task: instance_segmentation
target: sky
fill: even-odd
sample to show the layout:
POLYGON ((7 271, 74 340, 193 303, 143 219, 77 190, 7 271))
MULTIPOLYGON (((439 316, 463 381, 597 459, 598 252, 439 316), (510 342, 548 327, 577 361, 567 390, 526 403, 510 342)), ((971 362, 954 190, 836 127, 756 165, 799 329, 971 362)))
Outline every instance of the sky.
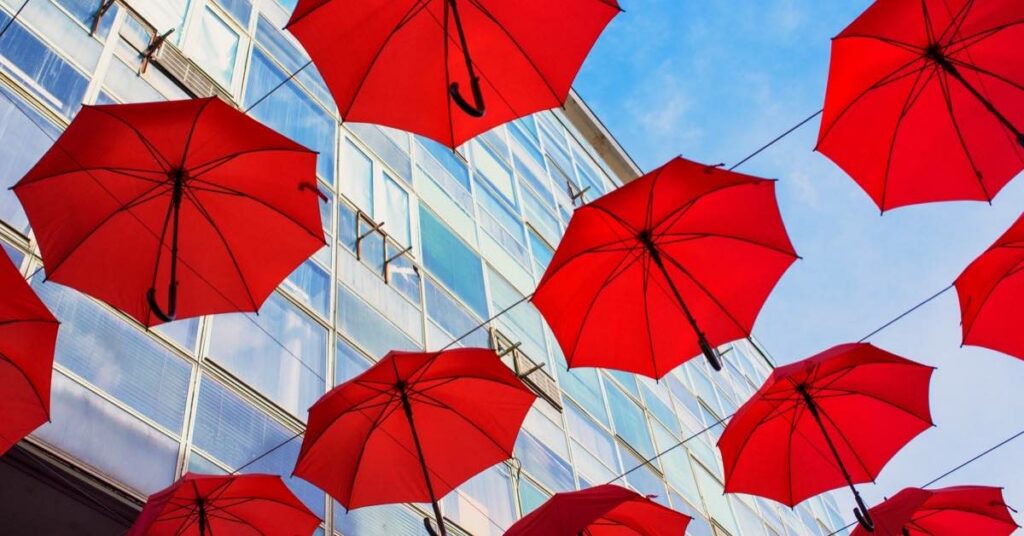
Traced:
MULTIPOLYGON (((625 11, 612 22, 581 71, 575 88, 645 172, 678 155, 704 163, 734 163, 823 106, 831 39, 871 3, 866 0, 620 0, 625 11)), ((846 174, 813 150, 820 121, 816 119, 737 170, 776 180, 781 210, 796 249, 803 258, 786 273, 760 315, 753 332, 780 364, 795 361, 842 343, 855 341, 954 281, 961 271, 1015 221, 1024 206, 1024 176, 1010 183, 991 203, 952 202, 901 208, 880 215, 876 206, 846 174)), ((951 290, 870 340, 883 349, 938 368, 932 379, 931 402, 935 427, 921 434, 887 465, 875 484, 858 486, 871 505, 907 486, 920 486, 1024 428, 1024 362, 987 349, 961 346, 958 300, 951 290)), ((1008 504, 1024 511, 1024 436, 935 485, 1004 485, 1008 504)), ((849 492, 836 494, 851 522, 849 492)))

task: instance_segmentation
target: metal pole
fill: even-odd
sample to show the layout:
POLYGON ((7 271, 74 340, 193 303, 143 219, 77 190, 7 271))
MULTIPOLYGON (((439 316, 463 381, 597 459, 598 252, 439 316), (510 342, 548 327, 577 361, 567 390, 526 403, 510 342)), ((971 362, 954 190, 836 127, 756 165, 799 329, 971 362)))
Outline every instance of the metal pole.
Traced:
POLYGON ((983 95, 973 85, 968 82, 943 52, 939 46, 933 45, 926 51, 925 56, 933 61, 960 83, 1002 124, 1013 134, 1020 145, 1024 148, 1024 134, 983 95))

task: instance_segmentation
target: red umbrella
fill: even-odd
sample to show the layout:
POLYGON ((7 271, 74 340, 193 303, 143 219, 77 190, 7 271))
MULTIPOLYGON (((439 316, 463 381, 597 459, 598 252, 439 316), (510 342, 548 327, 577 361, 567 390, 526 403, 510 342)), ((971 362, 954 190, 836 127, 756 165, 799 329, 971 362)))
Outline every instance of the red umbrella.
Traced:
POLYGON ((577 210, 533 298, 559 342, 570 367, 588 366, 616 369, 658 378, 701 351, 717 370, 721 365, 714 346, 748 336, 760 309, 780 277, 797 257, 784 228, 775 198, 774 182, 676 158, 666 165, 577 210))
POLYGON ((1024 214, 993 245, 967 267, 955 282, 961 308, 963 343, 993 349, 1024 359, 1024 341, 1020 329, 1020 305, 1024 299, 1024 214))
POLYGON ((25 209, 39 244, 48 278, 99 298, 148 326, 178 318, 233 311, 256 311, 278 283, 325 243, 319 216, 315 170, 316 154, 251 119, 216 98, 198 100, 105 106, 85 106, 61 137, 14 189, 25 209), (158 305, 157 290, 168 289, 165 306, 158 305))
POLYGON ((867 511, 854 484, 873 481, 882 468, 906 443, 932 425, 929 406, 929 384, 933 369, 884 351, 864 342, 837 346, 804 360, 776 369, 757 392, 735 414, 718 442, 725 468, 725 492, 747 493, 775 500, 792 507, 810 497, 846 484, 850 487, 860 508, 854 511, 866 526, 870 525, 867 511))
POLYGON ((0 357, 0 446, 0 455, 49 419, 50 393, 54 353, 59 323, 32 290, 5 252, 0 247, 0 357))
POLYGON ((685 532, 691 517, 670 509, 630 490, 614 485, 602 485, 579 491, 555 494, 552 498, 510 527, 504 536, 682 536, 685 532))
POLYGON ((446 533, 437 500, 481 471, 510 457, 523 420, 536 397, 491 350, 469 348, 433 353, 391 352, 368 370, 323 396, 309 411, 309 423, 294 473, 324 490, 347 508, 406 502, 431 502, 441 534, 446 533))
POLYGON ((300 0, 287 27, 306 48, 331 91, 345 121, 376 123, 417 133, 452 147, 508 121, 564 104, 578 70, 600 33, 620 10, 616 0, 364 0, 358 2, 334 0, 300 0))
POLYGON ((905 205, 946 200, 991 200, 1024 166, 1024 25, 1018 24, 1024 15, 1024 4, 1017 0, 878 0, 834 39, 826 100, 817 149, 839 165, 865 190, 883 211, 905 205))
POLYGON ((126 536, 205 536, 310 535, 320 526, 320 519, 313 513, 288 489, 279 476, 264 474, 226 475, 205 475, 189 473, 165 489, 150 496, 143 510, 126 536))
MULTIPOLYGON (((1018 528, 1005 505, 1001 488, 977 486, 959 486, 933 490, 907 488, 870 510, 875 523, 874 536, 954 536, 968 534, 975 536, 1008 536, 1018 528)), ((858 526, 853 532, 853 536, 868 536, 868 532, 858 526)))

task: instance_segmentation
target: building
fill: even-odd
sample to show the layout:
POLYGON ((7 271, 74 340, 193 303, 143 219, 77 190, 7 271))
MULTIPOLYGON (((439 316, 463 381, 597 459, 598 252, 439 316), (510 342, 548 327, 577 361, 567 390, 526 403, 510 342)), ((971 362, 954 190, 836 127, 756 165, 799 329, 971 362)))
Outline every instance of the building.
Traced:
MULTIPOLYGON (((52 420, 0 461, 0 532, 7 534, 118 534, 131 522, 146 496, 186 471, 227 472, 237 468, 290 475, 306 408, 329 388, 355 375, 390 349, 439 348, 533 290, 574 207, 636 177, 640 172, 582 101, 574 96, 563 110, 539 114, 487 133, 455 153, 423 139, 370 125, 342 125, 314 68, 308 68, 250 111, 256 118, 320 152, 321 190, 332 193, 321 209, 329 246, 310 259, 268 300, 259 315, 229 315, 181 321, 148 332, 111 309, 69 289, 41 282, 27 221, 9 187, 28 170, 83 103, 138 102, 215 94, 248 108, 307 61, 294 39, 281 31, 294 0, 31 0, 0 42, 0 241, 62 323, 52 395, 52 420)), ((658 382, 585 368, 568 373, 538 313, 527 303, 463 340, 465 344, 505 349, 520 343, 505 359, 520 370, 543 364, 528 380, 542 397, 525 424, 513 460, 490 469, 444 499, 442 506, 456 533, 493 536, 553 492, 603 483, 735 410, 769 372, 745 341, 726 349, 727 371, 715 375, 698 358, 658 382)), ((695 517, 690 535, 819 535, 844 524, 832 498, 810 500, 793 511, 766 501, 723 495, 715 435, 709 432, 625 477, 625 483, 695 517)), ((407 506, 371 507, 348 513, 303 480, 288 479, 298 495, 324 520, 326 534, 421 534, 423 512, 407 506)), ((8 22, 23 0, 0 0, 0 28, 8 22)))

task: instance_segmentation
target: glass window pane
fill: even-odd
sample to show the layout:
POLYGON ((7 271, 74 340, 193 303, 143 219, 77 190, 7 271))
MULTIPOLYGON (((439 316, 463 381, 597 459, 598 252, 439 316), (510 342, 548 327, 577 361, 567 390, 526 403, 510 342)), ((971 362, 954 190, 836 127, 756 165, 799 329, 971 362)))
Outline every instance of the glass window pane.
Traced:
MULTIPOLYGON (((630 472, 625 478, 629 485, 638 491, 641 495, 655 495, 654 500, 666 506, 670 505, 667 495, 667 490, 664 483, 659 476, 657 476, 649 463, 645 463, 643 466, 630 472)), ((625 471, 629 471, 639 466, 644 461, 627 451, 623 451, 622 454, 625 471)))
POLYGON ((419 536, 424 532, 423 517, 404 505, 385 505, 361 508, 346 512, 346 508, 335 502, 333 519, 335 531, 339 531, 343 536, 382 535, 407 536, 419 536))
POLYGON ((343 339, 339 337, 337 341, 336 352, 335 377, 335 385, 339 385, 348 381, 357 376, 369 368, 371 365, 370 361, 360 352, 354 348, 343 339))
POLYGON ((183 426, 191 366, 155 340, 116 317, 85 296, 69 289, 52 283, 38 283, 32 286, 62 324, 58 336, 55 360, 82 378, 174 433, 180 434, 183 426))
POLYGON ((51 137, 56 138, 60 132, 6 89, 0 87, 0 138, 3 142, 0 146, 0 218, 17 230, 26 233, 28 229, 28 222, 18 200, 10 188, 24 176, 53 143, 51 137))
POLYGON ((330 301, 330 278, 326 270, 311 260, 307 260, 288 276, 283 286, 291 295, 297 298, 322 316, 327 318, 330 301))
POLYGON ((652 441, 648 430, 646 417, 643 410, 617 387, 607 384, 607 394, 610 407, 617 434, 624 439, 645 458, 653 456, 654 452, 652 441))
POLYGON ((568 370, 562 357, 558 352, 559 361, 556 369, 559 381, 563 391, 606 426, 610 426, 607 412, 601 392, 599 374, 596 369, 580 368, 568 370))
POLYGON ((410 225, 409 194, 393 179, 385 172, 384 177, 384 195, 385 213, 384 217, 386 222, 385 231, 401 245, 410 245, 410 225))
POLYGON ((511 476, 504 464, 499 464, 484 471, 461 485, 455 493, 448 494, 442 501, 442 511, 445 516, 455 520, 459 526, 475 536, 501 536, 516 519, 514 502, 511 485, 511 476))
POLYGON ((527 479, 523 478, 518 481, 518 487, 521 510, 521 515, 524 516, 531 512, 549 499, 551 496, 527 479))
POLYGON ((704 501, 705 506, 715 521, 716 521, 732 534, 737 534, 736 524, 731 511, 728 500, 724 493, 721 483, 702 467, 698 467, 695 472, 701 491, 704 501))
POLYGON ((398 328, 355 294, 343 285, 338 286, 338 327, 350 338, 356 341, 375 359, 379 359, 392 350, 417 350, 422 349, 420 345, 406 335, 398 328))
POLYGON ((251 0, 216 0, 220 5, 240 23, 243 27, 247 28, 250 21, 253 9, 251 4, 251 0))
POLYGON ((246 466, 243 473, 267 473, 281 475, 292 490, 315 513, 322 518, 325 510, 324 494, 312 485, 296 477, 291 477, 301 444, 301 439, 285 427, 243 400, 225 387, 207 378, 203 378, 200 385, 193 436, 193 445, 231 468, 246 466))
POLYGON ((505 201, 515 206, 516 198, 512 172, 507 166, 497 158, 490 148, 477 141, 473 146, 473 161, 476 172, 486 178, 503 197, 505 201))
POLYGON ((276 293, 263 304, 259 315, 245 314, 229 314, 216 316, 212 324, 210 357, 257 390, 263 393, 296 416, 304 420, 308 408, 325 390, 324 372, 326 364, 327 331, 276 293))
POLYGON ((484 317, 488 314, 484 293, 483 272, 480 258, 467 246, 439 219, 421 204, 420 209, 420 226, 423 261, 425 267, 469 306, 478 316, 484 317))
POLYGON ((349 140, 345 140, 342 150, 341 175, 339 186, 342 192, 354 203, 367 214, 373 216, 373 163, 370 157, 357 147, 349 140))
POLYGON ((202 68, 216 80, 229 89, 234 79, 235 65, 240 42, 240 37, 231 27, 228 23, 210 9, 206 8, 201 12, 197 26, 187 47, 187 52, 202 68))

